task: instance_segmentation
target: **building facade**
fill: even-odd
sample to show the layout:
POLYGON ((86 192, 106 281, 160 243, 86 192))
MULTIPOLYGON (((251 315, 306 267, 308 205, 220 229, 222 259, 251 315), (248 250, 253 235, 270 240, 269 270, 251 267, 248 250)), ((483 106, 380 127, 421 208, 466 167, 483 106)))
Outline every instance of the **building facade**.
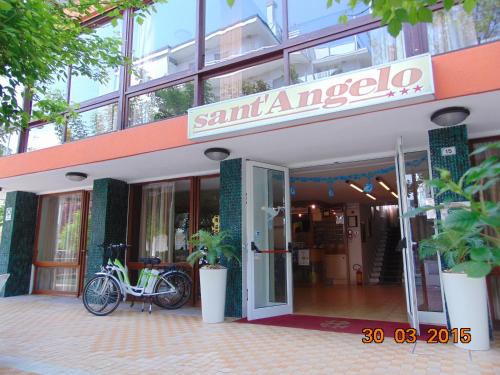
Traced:
MULTIPOLYGON (((226 315, 256 318, 293 312, 292 253, 285 252, 292 245, 292 201, 296 187, 307 179, 292 178, 295 169, 399 156, 408 169, 416 164, 409 153, 419 152, 429 175, 446 166, 459 176, 473 161, 468 156, 470 149, 500 136, 500 72, 500 26, 479 7, 471 16, 458 7, 446 12, 436 6, 433 24, 406 25, 395 39, 366 10, 352 11, 347 24, 338 24, 338 16, 348 8, 344 0, 327 10, 320 4, 312 6, 300 0, 264 0, 238 1, 229 9, 225 0, 175 0, 156 5, 157 10, 138 23, 132 10, 125 11, 123 20, 114 28, 104 16, 92 20, 101 36, 114 35, 123 39, 123 52, 133 60, 133 74, 124 68, 109 72, 109 82, 99 84, 68 70, 68 79, 54 77, 53 90, 79 106, 78 115, 63 125, 33 121, 26 131, 1 138, 0 185, 5 196, 5 216, 0 249, 0 273, 11 272, 4 296, 32 293, 80 294, 86 277, 98 270, 102 258, 98 244, 126 241, 132 245, 126 260, 132 273, 140 269, 139 257, 146 255, 160 256, 163 264, 184 263, 190 251, 188 237, 200 229, 231 232, 231 241, 243 257, 243 265, 229 264, 226 315), (471 112, 464 125, 438 128, 429 118, 438 109, 463 106, 471 112), (213 147, 228 149, 229 159, 219 162, 208 159, 203 152, 213 147), (255 248, 285 251, 284 257, 256 252, 255 248), (74 172, 86 174, 81 181, 68 180, 67 174, 74 172), (400 138, 405 148, 393 149, 400 138), (276 210, 267 213, 261 206, 276 210)), ((408 315, 423 322, 445 323, 444 303, 435 308, 419 303, 422 282, 415 273, 405 270, 408 315)), ((493 321, 500 321, 500 276, 497 270, 489 279, 493 321)), ((400 176, 392 205, 401 205, 407 182, 401 167, 393 164, 400 176)), ((346 174, 328 180, 331 199, 337 183, 349 181, 346 174)), ((350 254, 348 280, 355 283, 354 254, 350 254)), ((353 223, 354 235, 363 230, 360 223, 353 223)), ((35 101, 24 105, 30 108, 37 106, 35 101)), ((439 289, 437 300, 444 298, 439 289)))

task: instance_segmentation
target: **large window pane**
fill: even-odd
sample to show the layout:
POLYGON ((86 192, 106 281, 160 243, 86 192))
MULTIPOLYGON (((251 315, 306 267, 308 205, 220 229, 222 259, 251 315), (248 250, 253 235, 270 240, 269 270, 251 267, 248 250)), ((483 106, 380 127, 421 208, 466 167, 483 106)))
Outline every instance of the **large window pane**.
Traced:
POLYGON ((44 196, 42 200, 40 224, 37 246, 38 254, 36 259, 39 261, 62 262, 77 263, 80 245, 81 212, 82 208, 82 195, 79 193, 71 194, 44 196))
POLYGON ((113 131, 117 129, 117 104, 113 103, 99 108, 79 113, 76 118, 73 118, 68 122, 67 137, 68 141, 82 139, 88 137, 113 131))
POLYGON ((341 0, 339 4, 335 0, 332 6, 328 9, 326 0, 314 0, 310 1, 300 0, 288 0, 288 17, 289 39, 330 26, 339 24, 339 16, 346 14, 350 19, 368 14, 368 6, 362 2, 358 2, 355 9, 350 9, 348 0, 341 0))
POLYGON ((282 0, 252 0, 236 1, 232 7, 227 4, 227 0, 206 0, 205 59, 205 65, 209 65, 277 45, 282 42, 282 0))
POLYGON ((19 144, 19 132, 17 131, 6 133, 0 128, 0 156, 5 156, 17 153, 19 144))
MULTIPOLYGON (((96 81, 84 76, 73 74, 71 82, 70 99, 72 103, 78 103, 98 97, 118 90, 119 84, 119 69, 108 69, 108 80, 103 83, 96 81)), ((117 26, 113 26, 109 23, 102 26, 97 29, 97 33, 100 37, 105 38, 112 37, 121 39, 122 31, 122 21, 119 19, 117 26)))
POLYGON ((199 228, 213 233, 218 233, 220 229, 219 202, 220 178, 218 177, 209 177, 201 178, 200 183, 199 215, 199 228))
POLYGON ((158 257, 164 262, 178 262, 185 261, 188 254, 188 250, 190 195, 190 180, 180 180, 178 181, 164 182, 147 184, 142 187, 140 231, 139 240, 139 257, 158 257))
POLYGON ((283 59, 270 62, 254 66, 226 74, 208 79, 204 83, 204 103, 211 103, 269 90, 284 86, 284 72, 283 59))
POLYGON ((77 278, 78 274, 76 268, 54 267, 49 268, 39 268, 37 273, 37 277, 36 288, 38 290, 66 292, 77 292, 77 278))
POLYGON ((195 48, 194 41, 196 18, 196 0, 171 0, 167 3, 155 5, 157 11, 145 16, 142 25, 135 19, 133 37, 133 56, 136 73, 132 75, 131 84, 133 85, 175 73, 194 69, 195 48))
POLYGON ((129 102, 129 113, 128 126, 134 126, 185 114, 189 108, 193 107, 194 95, 194 82, 187 82, 187 83, 171 87, 165 88, 149 93, 131 98, 129 102))
POLYGON ((27 151, 32 151, 50 147, 62 144, 64 140, 64 126, 53 123, 49 123, 44 125, 32 127, 29 130, 28 134, 27 151))

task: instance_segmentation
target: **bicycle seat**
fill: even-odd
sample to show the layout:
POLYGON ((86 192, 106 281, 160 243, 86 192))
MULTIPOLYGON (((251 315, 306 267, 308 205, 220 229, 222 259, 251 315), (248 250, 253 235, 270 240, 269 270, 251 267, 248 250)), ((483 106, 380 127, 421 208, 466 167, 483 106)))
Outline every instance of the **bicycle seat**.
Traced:
POLYGON ((147 264, 156 265, 161 263, 161 259, 156 257, 144 257, 146 258, 141 258, 138 260, 146 265, 147 264))

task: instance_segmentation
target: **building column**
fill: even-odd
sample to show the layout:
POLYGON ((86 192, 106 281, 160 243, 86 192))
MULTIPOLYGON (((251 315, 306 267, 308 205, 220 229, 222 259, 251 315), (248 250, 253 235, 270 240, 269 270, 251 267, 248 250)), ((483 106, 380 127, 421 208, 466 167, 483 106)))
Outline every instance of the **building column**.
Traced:
POLYGON ((3 291, 0 295, 5 297, 21 295, 29 293, 36 227, 37 217, 37 205, 38 199, 37 195, 29 192, 16 191, 14 192, 8 192, 6 196, 4 220, 0 245, 0 274, 9 273, 10 277, 3 291))
MULTIPOLYGON (((466 125, 458 125, 460 126, 446 127, 435 129, 429 131, 429 138, 430 154, 432 173, 433 178, 439 177, 439 173, 438 169, 443 169, 450 170, 453 181, 458 181, 463 174, 469 169, 470 164, 468 138, 466 125), (455 152, 443 152, 446 151, 453 151, 453 147, 455 152)), ((440 203, 446 200, 461 201, 465 198, 456 195, 455 193, 448 192, 436 198, 436 203, 440 203)))
MULTIPOLYGON (((242 159, 233 159, 220 162, 220 230, 228 232, 231 238, 227 242, 234 247, 237 254, 242 258, 242 214, 243 183, 242 174, 242 159)), ((228 262, 224 259, 221 263, 228 268, 226 295, 225 315, 231 317, 242 317, 242 266, 235 261, 228 262)))
POLYGON ((88 252, 86 268, 86 279, 88 280, 94 273, 99 271, 102 264, 103 254, 103 249, 98 245, 113 243, 126 243, 128 199, 128 184, 122 181, 109 178, 94 180, 92 196, 91 221, 90 229, 91 231, 90 242, 88 246, 88 252))

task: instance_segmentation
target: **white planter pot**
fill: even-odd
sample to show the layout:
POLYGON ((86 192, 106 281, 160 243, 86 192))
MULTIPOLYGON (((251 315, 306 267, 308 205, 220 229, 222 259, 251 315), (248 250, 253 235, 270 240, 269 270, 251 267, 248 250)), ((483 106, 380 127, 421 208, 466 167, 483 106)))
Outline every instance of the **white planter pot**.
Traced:
POLYGON ((486 277, 480 278, 471 278, 462 273, 457 273, 443 272, 443 284, 451 326, 451 328, 456 328, 460 331, 461 328, 470 328, 471 339, 470 343, 456 343, 455 345, 461 348, 469 350, 487 350, 490 348, 487 297, 486 277))
POLYGON ((224 321, 224 316, 226 292, 227 270, 226 268, 216 269, 212 269, 204 267, 200 269, 200 284, 201 292, 202 314, 203 321, 206 323, 219 323, 224 321))

